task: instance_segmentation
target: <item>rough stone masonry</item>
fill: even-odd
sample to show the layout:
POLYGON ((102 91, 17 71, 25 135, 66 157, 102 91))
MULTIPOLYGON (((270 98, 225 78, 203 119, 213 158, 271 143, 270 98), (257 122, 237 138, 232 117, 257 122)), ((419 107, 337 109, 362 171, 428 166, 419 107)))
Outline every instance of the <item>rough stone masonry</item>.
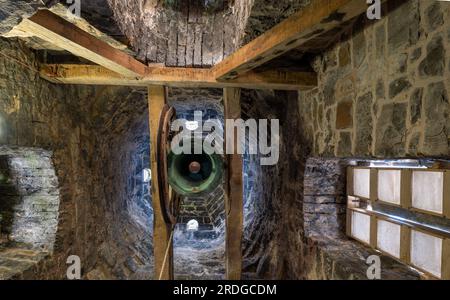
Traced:
POLYGON ((299 98, 300 111, 307 125, 308 137, 314 143, 314 155, 345 157, 415 157, 419 156, 448 157, 450 136, 449 100, 450 82, 450 10, 448 4, 437 1, 393 1, 393 7, 387 16, 376 22, 369 21, 363 18, 354 23, 352 28, 342 35, 339 43, 315 59, 314 66, 319 75, 319 87, 310 92, 300 93, 299 98))
MULTIPOLYGON (((440 1, 393 0, 383 12, 383 20, 369 21, 364 18, 354 20, 331 47, 322 53, 308 53, 303 63, 311 64, 319 77, 318 87, 310 91, 294 92, 244 90, 242 94, 242 115, 244 119, 280 119, 281 131, 280 164, 268 167, 259 166, 259 157, 244 155, 244 206, 243 277, 247 279, 365 279, 364 257, 373 254, 372 250, 345 237, 343 230, 345 219, 345 167, 349 158, 449 158, 450 24, 450 5, 440 1)), ((68 255, 78 255, 82 263, 82 278, 87 279, 153 279, 153 210, 149 184, 143 181, 142 171, 149 167, 149 151, 148 104, 146 91, 122 87, 57 85, 40 78, 38 55, 20 40, 0 38, 0 150, 0 218, 2 235, 0 239, 0 277, 26 279, 65 279, 68 255), (32 238, 22 239, 32 223, 32 238)), ((90 13, 102 29, 115 20, 114 32, 118 31, 127 38, 138 59, 146 63, 170 66, 208 67, 219 62, 242 45, 263 33, 312 1, 266 0, 246 0, 224 1, 222 7, 208 11, 190 1, 181 9, 164 6, 161 1, 142 1, 90 0, 89 8, 102 7, 102 14, 90 13)), ((184 208, 185 218, 198 217, 214 232, 214 239, 186 240, 181 229, 176 232, 179 239, 175 246, 175 272, 178 279, 224 279, 224 222, 223 191, 220 187, 209 198, 187 202, 184 208)), ((169 101, 184 117, 199 109, 210 114, 223 115, 222 91, 208 89, 169 89, 169 101)), ((0 1, 0 33, 4 33, 44 4, 50 5, 56 1, 0 1)), ((418 273, 383 255, 383 278, 419 278, 418 273)), ((283 66, 301 68, 305 66, 285 61, 283 66)))

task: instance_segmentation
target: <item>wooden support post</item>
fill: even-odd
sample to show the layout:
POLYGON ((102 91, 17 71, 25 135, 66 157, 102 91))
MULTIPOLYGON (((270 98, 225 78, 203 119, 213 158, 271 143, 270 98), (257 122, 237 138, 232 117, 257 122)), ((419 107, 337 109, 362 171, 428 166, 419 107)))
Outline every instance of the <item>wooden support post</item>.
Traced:
POLYGON ((401 170, 401 177, 400 184, 401 188, 400 197, 400 204, 402 208, 409 209, 412 207, 412 171, 409 169, 405 169, 401 170))
POLYGON ((448 219, 450 219, 450 170, 446 170, 444 173, 443 195, 443 212, 444 216, 448 219))
POLYGON ((346 214, 346 234, 348 237, 352 237, 352 221, 353 211, 351 209, 347 209, 346 214))
POLYGON ((442 262, 441 279, 446 280, 450 280, 450 239, 443 239, 442 252, 442 262))
POLYGON ((352 196, 354 196, 354 176, 353 167, 349 166, 348 168, 347 166, 347 195, 352 196))
POLYGON ((151 170, 153 175, 151 181, 152 195, 152 199, 154 214, 154 249, 155 279, 169 280, 173 279, 173 247, 171 239, 171 232, 172 228, 171 224, 167 224, 164 219, 162 212, 162 208, 160 204, 159 187, 157 172, 158 167, 157 150, 157 139, 160 115, 163 107, 166 103, 166 90, 164 86, 149 86, 148 91, 149 119, 150 131, 151 155, 151 170))
POLYGON ((405 262, 405 263, 410 264, 411 241, 411 229, 408 227, 402 224, 401 229, 400 252, 400 259, 405 262))
POLYGON ((375 249, 377 248, 378 242, 378 221, 376 216, 372 215, 370 218, 370 246, 375 249))
POLYGON ((346 235, 349 237, 353 236, 352 235, 352 210, 348 209, 354 205, 351 201, 353 201, 353 197, 349 199, 349 197, 354 195, 354 184, 353 175, 354 177, 353 171, 353 167, 349 166, 348 168, 347 166, 347 172, 346 176, 347 180, 346 186, 347 192, 346 191, 347 199, 346 222, 346 235))
MULTIPOLYGON (((241 155, 237 154, 226 155, 227 163, 225 194, 226 224, 226 275, 228 280, 237 280, 241 279, 242 265, 242 246, 243 224, 243 180, 242 175, 243 165, 241 155)), ((240 96, 240 89, 232 88, 224 88, 225 119, 238 119, 241 117, 240 96)), ((237 147, 237 131, 235 128, 234 141, 225 141, 234 143, 235 154, 237 147)))
POLYGON ((370 198, 371 204, 372 204, 378 200, 378 170, 376 169, 371 169, 370 172, 370 198))

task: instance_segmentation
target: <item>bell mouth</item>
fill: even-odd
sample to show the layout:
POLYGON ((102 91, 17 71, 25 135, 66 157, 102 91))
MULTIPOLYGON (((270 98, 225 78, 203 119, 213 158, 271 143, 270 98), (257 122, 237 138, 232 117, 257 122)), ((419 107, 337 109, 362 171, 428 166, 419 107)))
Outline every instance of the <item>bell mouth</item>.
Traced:
POLYGON ((211 158, 209 155, 202 153, 204 154, 185 154, 177 158, 175 162, 175 166, 182 177, 194 183, 198 183, 208 179, 213 171, 213 163, 211 158))
MULTIPOLYGON (((204 152, 200 154, 175 154, 171 151, 168 156, 168 175, 169 183, 174 190, 180 195, 188 197, 201 197, 215 190, 218 185, 222 183, 223 165, 222 156, 217 154, 208 154, 204 152)), ((192 146, 192 150, 196 144, 203 144, 203 139, 194 139, 192 146)))

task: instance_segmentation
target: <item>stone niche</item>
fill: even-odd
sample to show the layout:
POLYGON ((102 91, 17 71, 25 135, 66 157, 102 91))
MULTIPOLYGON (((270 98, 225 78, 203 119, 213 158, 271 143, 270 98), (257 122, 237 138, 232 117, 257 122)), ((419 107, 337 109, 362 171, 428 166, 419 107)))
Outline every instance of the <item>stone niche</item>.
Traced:
POLYGON ((8 239, 12 242, 19 243, 30 248, 53 251, 58 220, 59 198, 58 181, 51 160, 51 153, 42 149, 20 148, 9 148, 0 146, 0 167, 3 179, 0 184, 0 213, 2 217, 2 232, 8 235, 8 239))
POLYGON ((15 278, 24 272, 37 265, 39 261, 53 252, 58 223, 60 198, 57 178, 53 166, 51 157, 53 153, 41 149, 0 146, 0 279, 15 278))

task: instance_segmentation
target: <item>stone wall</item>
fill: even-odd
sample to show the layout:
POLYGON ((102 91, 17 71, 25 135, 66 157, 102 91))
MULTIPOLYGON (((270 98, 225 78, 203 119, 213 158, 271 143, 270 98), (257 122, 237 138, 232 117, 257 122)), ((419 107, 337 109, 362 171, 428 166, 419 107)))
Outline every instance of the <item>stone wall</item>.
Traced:
POLYGON ((208 212, 212 223, 218 233, 224 233, 225 219, 225 206, 224 189, 223 185, 220 186, 208 196, 206 200, 208 212))
POLYGON ((0 145, 27 147, 38 147, 53 152, 52 160, 55 168, 60 190, 60 205, 57 231, 53 257, 40 267, 42 272, 28 273, 29 278, 65 278, 66 260, 69 255, 77 255, 81 257, 83 269, 87 270, 95 264, 98 241, 102 234, 102 228, 98 225, 103 223, 97 195, 93 193, 96 182, 93 178, 91 166, 94 150, 93 134, 90 130, 90 123, 86 112, 96 95, 96 90, 90 87, 58 86, 49 83, 39 78, 36 59, 34 54, 17 41, 0 39, 0 119, 1 126, 0 145))
POLYGON ((212 228, 212 222, 207 206, 206 199, 202 198, 189 198, 185 199, 181 208, 180 215, 179 223, 184 224, 188 223, 190 220, 194 219, 199 222, 200 227, 212 228))
POLYGON ((87 274, 88 279, 151 279, 153 267, 153 212, 150 191, 150 182, 143 182, 143 169, 150 169, 150 141, 149 134, 147 101, 145 93, 126 89, 115 89, 103 88, 97 104, 92 111, 96 125, 94 129, 96 136, 96 148, 93 154, 93 170, 98 181, 94 188, 96 194, 100 195, 102 209, 101 213, 105 220, 103 225, 105 233, 98 248, 98 261, 94 269, 87 274))
POLYGON ((0 35, 8 32, 24 18, 31 16, 38 8, 42 7, 46 4, 50 3, 53 0, 13 0, 15 1, 7 0, 0 0, 0 35))
MULTIPOLYGON (((277 115, 282 123, 289 122, 294 124, 282 129, 282 147, 279 166, 273 167, 260 167, 258 157, 249 156, 245 168, 250 171, 245 188, 244 277, 250 279, 268 279, 347 280, 352 279, 367 280, 367 268, 366 259, 372 255, 380 255, 376 251, 346 237, 344 232, 346 215, 345 188, 346 167, 350 164, 349 160, 330 158, 307 158, 309 151, 307 139, 302 136, 302 142, 298 141, 299 136, 291 135, 293 131, 287 130, 291 126, 303 126, 298 115, 291 113, 287 115, 277 115)), ((419 273, 389 257, 381 255, 382 270, 381 275, 384 280, 389 279, 393 280, 420 279, 419 273)), ((266 96, 257 98, 258 104, 263 104, 270 97, 266 96)), ((287 101, 279 94, 279 100, 287 101)), ((289 100, 295 103, 295 98, 289 100)))
POLYGON ((300 278, 304 261, 302 260, 304 231, 303 224, 302 204, 303 200, 303 177, 306 159, 310 151, 310 146, 301 133, 303 127, 296 108, 298 95, 294 92, 244 91, 242 101, 243 118, 268 119, 280 119, 280 158, 278 164, 271 166, 260 166, 260 157, 252 155, 246 158, 244 167, 247 171, 251 170, 246 179, 245 190, 245 223, 243 251, 244 257, 244 270, 246 278, 285 279, 300 278))
POLYGON ((449 114, 450 68, 450 4, 438 1, 398 0, 389 2, 389 7, 385 8, 382 20, 374 22, 363 18, 356 21, 352 29, 342 35, 339 43, 314 60, 313 65, 319 76, 319 87, 311 91, 299 93, 299 105, 302 116, 307 124, 308 138, 314 142, 314 155, 346 157, 350 156, 369 157, 388 157, 425 156, 448 157, 450 129, 449 114))
POLYGON ((54 153, 52 159, 60 187, 60 208, 53 256, 31 270, 25 270, 19 278, 46 278, 65 279, 67 256, 78 255, 81 259, 83 277, 91 279, 114 278, 152 278, 152 250, 152 213, 148 183, 142 183, 142 169, 149 166, 149 138, 147 104, 146 94, 124 88, 53 85, 38 77, 36 56, 18 41, 1 39, 0 74, 0 145, 39 147, 54 153))
MULTIPOLYGON (((53 255, 37 265, 31 263, 26 269, 15 268, 21 272, 15 277, 27 279, 65 279, 67 256, 78 255, 81 259, 83 279, 153 279, 152 232, 152 213, 149 183, 143 183, 142 170, 150 167, 149 154, 148 102, 146 92, 126 88, 53 85, 38 77, 36 55, 17 41, 0 39, 0 144, 25 147, 39 147, 54 153, 52 159, 59 183, 60 195, 60 204, 58 225, 53 255)), ((216 90, 188 90, 172 89, 169 94, 169 100, 183 116, 188 109, 201 109, 209 116, 222 116, 221 92, 216 90)))

